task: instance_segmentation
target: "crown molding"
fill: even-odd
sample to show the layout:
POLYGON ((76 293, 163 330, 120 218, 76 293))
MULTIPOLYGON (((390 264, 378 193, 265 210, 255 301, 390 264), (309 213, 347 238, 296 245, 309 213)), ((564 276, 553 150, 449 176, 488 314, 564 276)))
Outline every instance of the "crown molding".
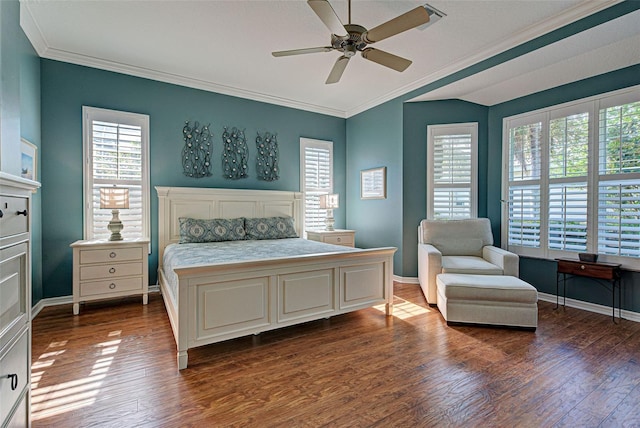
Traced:
POLYGON ((350 109, 344 110, 312 104, 219 84, 186 76, 164 72, 96 58, 56 49, 50 47, 33 17, 28 3, 20 2, 20 24, 40 57, 134 76, 227 95, 342 118, 348 118, 427 85, 545 34, 619 3, 624 0, 584 1, 561 14, 541 23, 530 26, 499 44, 485 49, 470 57, 466 57, 454 63, 409 84, 350 109))

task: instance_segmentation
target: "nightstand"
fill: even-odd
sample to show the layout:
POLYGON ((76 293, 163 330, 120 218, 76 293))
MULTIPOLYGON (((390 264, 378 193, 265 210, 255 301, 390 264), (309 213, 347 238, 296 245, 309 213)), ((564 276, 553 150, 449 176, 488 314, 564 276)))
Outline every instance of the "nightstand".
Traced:
POLYGON ((149 239, 125 239, 120 241, 96 240, 82 240, 74 242, 71 246, 73 250, 73 312, 75 316, 79 313, 79 303, 87 301, 142 294, 144 304, 148 303, 148 257, 149 239))
POLYGON ((307 231, 307 239, 322 242, 350 247, 355 247, 355 230, 348 230, 336 229, 332 231, 323 230, 311 231, 307 231))

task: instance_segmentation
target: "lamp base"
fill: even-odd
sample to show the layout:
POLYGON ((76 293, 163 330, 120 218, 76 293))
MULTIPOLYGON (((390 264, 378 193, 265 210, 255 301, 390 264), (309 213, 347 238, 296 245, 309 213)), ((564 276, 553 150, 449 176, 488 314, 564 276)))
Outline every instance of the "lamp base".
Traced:
POLYGON ((112 218, 107 227, 110 232, 111 232, 111 236, 109 237, 109 241, 117 241, 124 240, 120 232, 123 230, 123 225, 119 218, 119 210, 115 209, 112 212, 112 218))
POLYGON ((327 216, 325 219, 325 230, 329 231, 333 231, 335 222, 334 217, 331 215, 327 215, 327 216))

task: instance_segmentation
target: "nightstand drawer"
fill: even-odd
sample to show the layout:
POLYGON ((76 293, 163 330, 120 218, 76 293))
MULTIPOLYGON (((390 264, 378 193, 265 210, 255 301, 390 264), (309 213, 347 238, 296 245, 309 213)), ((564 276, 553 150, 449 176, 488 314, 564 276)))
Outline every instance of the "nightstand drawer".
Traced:
POLYGON ((323 240, 323 242, 339 245, 348 246, 352 246, 354 245, 353 236, 350 234, 345 234, 343 235, 337 235, 325 236, 323 240))
POLYGON ((80 250, 80 263, 82 264, 108 262, 130 261, 141 260, 142 258, 142 248, 139 247, 135 248, 125 248, 122 247, 118 248, 101 249, 89 250, 80 250))
POLYGON ((129 276, 142 275, 142 262, 135 263, 106 264, 102 265, 80 266, 80 280, 83 281, 96 279, 115 278, 129 276))
POLYGON ((0 401, 0 421, 5 421, 15 403, 19 400, 22 393, 29 380, 28 373, 29 368, 28 357, 29 336, 26 329, 22 335, 4 355, 0 357, 0 388, 0 396, 3 398, 0 401))
POLYGON ((0 237, 4 237, 27 232, 28 228, 28 214, 27 210, 28 202, 28 198, 1 195, 0 198, 0 208, 2 211, 2 216, 0 219, 0 237))
POLYGON ((80 297, 100 295, 107 295, 111 293, 115 293, 128 292, 138 290, 143 291, 143 281, 141 277, 136 278, 132 278, 108 280, 91 282, 84 282, 80 283, 80 297))

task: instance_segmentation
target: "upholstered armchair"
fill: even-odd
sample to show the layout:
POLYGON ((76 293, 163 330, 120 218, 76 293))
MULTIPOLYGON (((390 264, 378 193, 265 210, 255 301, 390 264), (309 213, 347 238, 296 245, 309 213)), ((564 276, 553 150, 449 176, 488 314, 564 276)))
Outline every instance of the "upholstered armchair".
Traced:
POLYGON ((493 246, 493 238, 489 220, 485 218, 477 219, 453 220, 422 220, 418 228, 418 273, 420 285, 428 303, 432 305, 437 304, 437 293, 436 276, 441 273, 477 274, 490 275, 508 275, 518 277, 519 271, 519 259, 517 255, 497 247, 493 246))

